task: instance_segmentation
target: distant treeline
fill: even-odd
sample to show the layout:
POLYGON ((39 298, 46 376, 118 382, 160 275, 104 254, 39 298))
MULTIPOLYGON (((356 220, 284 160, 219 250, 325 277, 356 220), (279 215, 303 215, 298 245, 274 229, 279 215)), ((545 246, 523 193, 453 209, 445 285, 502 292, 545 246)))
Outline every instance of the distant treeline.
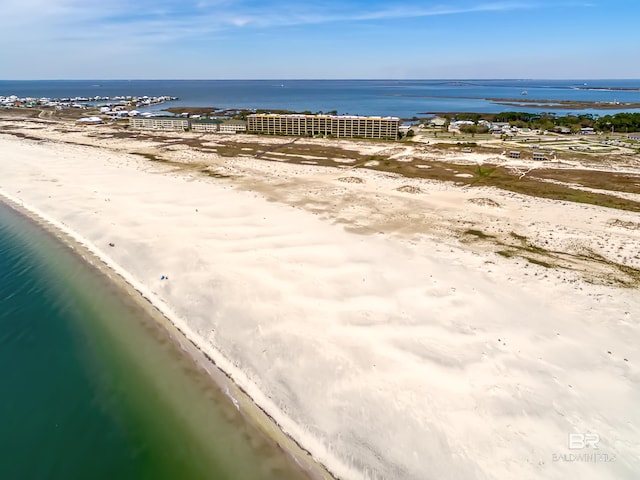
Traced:
POLYGON ((568 127, 577 132, 580 128, 591 127, 598 131, 611 132, 640 132, 640 113, 623 113, 601 116, 590 114, 559 116, 549 113, 505 112, 493 114, 459 113, 444 116, 458 120, 470 120, 476 122, 483 119, 492 122, 507 122, 512 125, 521 128, 528 127, 534 129, 551 130, 555 127, 568 127))

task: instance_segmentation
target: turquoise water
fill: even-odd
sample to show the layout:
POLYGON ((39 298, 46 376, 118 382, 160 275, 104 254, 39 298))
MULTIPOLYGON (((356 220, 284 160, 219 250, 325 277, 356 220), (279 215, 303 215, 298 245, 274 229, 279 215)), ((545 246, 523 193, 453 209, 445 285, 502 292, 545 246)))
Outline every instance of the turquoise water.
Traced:
POLYGON ((169 338, 167 332, 145 315, 140 306, 82 261, 67 247, 37 226, 0 203, 0 454, 0 480, 70 479, 155 479, 299 479, 306 478, 278 448, 253 426, 247 423, 234 406, 169 338))

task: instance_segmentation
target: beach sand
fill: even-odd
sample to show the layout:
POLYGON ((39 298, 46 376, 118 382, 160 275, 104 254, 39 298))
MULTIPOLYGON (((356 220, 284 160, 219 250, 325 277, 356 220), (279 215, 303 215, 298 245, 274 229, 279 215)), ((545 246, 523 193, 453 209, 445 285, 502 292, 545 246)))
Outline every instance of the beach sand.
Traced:
MULTIPOLYGON (((49 133, 36 140, 0 135, 0 194, 76 238, 137 288, 295 440, 337 477, 347 479, 494 479, 533 478, 633 479, 640 470, 640 349, 640 297, 636 289, 607 285, 608 272, 546 268, 521 258, 506 258, 460 236, 460 230, 483 227, 482 232, 546 240, 552 248, 570 252, 591 247, 609 258, 620 255, 635 267, 640 231, 619 226, 638 221, 637 213, 538 199, 492 189, 470 189, 365 170, 296 165, 246 158, 210 160, 226 174, 219 179, 126 153, 146 147, 131 140, 101 140, 82 133, 49 133), (598 448, 569 448, 569 434, 599 434, 598 448), (595 455, 589 462, 574 455, 595 455)), ((172 158, 183 163, 199 156, 184 148, 174 148, 172 158)))

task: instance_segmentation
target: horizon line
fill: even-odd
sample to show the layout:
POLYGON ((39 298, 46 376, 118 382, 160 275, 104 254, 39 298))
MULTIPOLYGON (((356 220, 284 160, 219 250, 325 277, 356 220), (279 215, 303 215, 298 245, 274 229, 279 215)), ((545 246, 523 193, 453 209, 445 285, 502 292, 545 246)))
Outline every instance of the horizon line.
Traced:
POLYGON ((294 78, 272 77, 266 77, 264 78, 32 78, 10 79, 0 79, 1 82, 16 81, 281 81, 389 81, 476 81, 480 80, 537 81, 545 80, 550 81, 614 81, 618 80, 633 81, 640 81, 640 77, 636 78, 628 77, 604 78, 579 77, 571 78, 527 77, 479 77, 475 78, 471 77, 443 77, 421 78, 294 78))

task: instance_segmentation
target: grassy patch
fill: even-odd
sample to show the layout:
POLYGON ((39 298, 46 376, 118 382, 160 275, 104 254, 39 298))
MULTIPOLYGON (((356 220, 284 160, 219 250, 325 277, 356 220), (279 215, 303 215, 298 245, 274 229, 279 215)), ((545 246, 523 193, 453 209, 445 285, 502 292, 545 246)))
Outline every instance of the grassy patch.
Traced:
POLYGON ((617 275, 612 276, 617 282, 623 286, 630 287, 636 287, 640 285, 640 270, 635 268, 612 261, 607 259, 601 255, 589 249, 585 254, 579 255, 579 257, 599 264, 605 266, 607 266, 623 275, 626 278, 622 279, 617 275))
MULTIPOLYGON (((378 165, 365 167, 376 170, 395 173, 409 177, 451 182, 459 185, 476 186, 491 186, 516 193, 537 197, 570 202, 588 204, 610 208, 640 212, 640 202, 603 193, 587 192, 574 187, 541 181, 542 174, 537 178, 538 173, 546 170, 532 172, 521 178, 519 174, 501 166, 489 164, 482 166, 421 159, 421 164, 427 165, 431 168, 418 168, 410 164, 388 159, 378 165), (471 175, 468 177, 457 177, 455 173, 471 175)), ((584 186, 604 190, 640 192, 640 182, 635 175, 627 175, 626 183, 617 183, 625 175, 598 171, 589 173, 588 180, 585 173, 584 186)), ((572 173, 559 170, 562 174, 557 179, 568 183, 579 183, 569 179, 572 173)))
MULTIPOLYGON (((313 157, 318 166, 336 166, 335 159, 351 159, 353 168, 366 168, 398 174, 411 178, 423 178, 471 186, 492 186, 505 190, 531 196, 618 209, 640 212, 640 202, 621 198, 603 193, 586 192, 575 187, 546 182, 541 180, 556 180, 569 184, 577 184, 594 189, 640 193, 640 176, 622 173, 571 169, 537 169, 520 178, 518 173, 494 164, 478 165, 474 163, 464 164, 430 160, 421 161, 429 169, 420 169, 406 162, 399 162, 382 154, 366 155, 349 149, 348 139, 344 146, 326 145, 303 141, 298 137, 283 143, 266 144, 259 141, 239 141, 233 137, 215 140, 220 145, 205 148, 200 137, 179 135, 175 140, 198 149, 226 157, 251 156, 259 158, 264 155, 274 154, 284 156, 289 163, 303 163, 308 155, 313 157), (467 178, 455 174, 468 174, 467 178), (368 162, 377 162, 374 166, 368 162)), ((165 143, 170 139, 152 134, 138 133, 135 138, 165 143)), ((459 145, 442 143, 443 153, 459 145)), ((437 154, 438 145, 432 145, 431 149, 437 154)), ((129 131, 121 136, 134 137, 129 131)), ((149 160, 162 161, 154 156, 149 160)))
POLYGON ((627 173, 611 172, 606 172, 594 170, 566 169, 540 169, 529 172, 529 175, 535 178, 557 180, 562 182, 582 185, 586 187, 603 190, 627 192, 640 194, 640 175, 627 173))
POLYGON ((496 171, 496 167, 483 168, 483 165, 477 165, 475 172, 474 171, 475 177, 471 183, 472 185, 483 180, 487 179, 496 171))
POLYGON ((210 177, 215 178, 221 179, 224 178, 224 179, 233 178, 233 176, 208 169, 209 168, 204 168, 200 170, 200 174, 201 173, 210 177))
POLYGON ((473 229, 469 229, 464 231, 465 234, 474 236, 481 239, 487 239, 496 238, 492 235, 486 234, 486 233, 479 230, 473 229))
MULTIPOLYGON (((336 160, 349 159, 351 168, 364 168, 416 178, 448 182, 467 187, 489 186, 520 194, 549 199, 640 212, 640 202, 607 194, 606 191, 640 193, 640 175, 573 168, 536 169, 521 177, 520 173, 496 164, 454 163, 435 160, 421 160, 420 164, 430 168, 418 168, 410 162, 400 162, 386 154, 363 154, 350 148, 349 140, 344 140, 342 145, 328 145, 297 137, 272 143, 244 136, 240 140, 235 135, 224 138, 215 137, 216 146, 202 145, 210 140, 210 136, 167 132, 134 132, 122 130, 111 136, 143 140, 170 146, 177 144, 187 145, 204 153, 209 153, 224 157, 248 157, 260 158, 264 155, 277 155, 289 163, 302 164, 311 156, 318 166, 336 166, 336 160), (603 192, 587 192, 571 185, 578 185, 599 190, 603 192), (551 183, 543 180, 557 180, 565 184, 551 183)), ((459 145, 453 144, 429 145, 432 154, 447 153, 463 145, 461 141, 459 145)), ((135 152, 151 161, 175 164, 156 155, 135 152)), ((395 142, 379 141, 381 145, 395 145, 395 142)), ((487 153, 496 153, 496 149, 487 149, 487 153)), ((477 146, 478 151, 485 149, 477 146)), ((588 156, 593 162, 594 156, 588 156)))
POLYGON ((558 266, 549 263, 535 258, 529 257, 523 257, 531 263, 537 265, 542 266, 546 268, 553 268, 558 266))
POLYGON ((604 284, 615 285, 627 288, 636 288, 640 286, 640 270, 608 259, 590 250, 583 253, 574 254, 565 252, 550 250, 531 244, 525 237, 513 233, 509 236, 519 242, 514 244, 497 241, 496 245, 500 248, 495 253, 505 258, 522 258, 530 263, 550 269, 563 269, 579 273, 587 282, 604 284))
POLYGON ((156 162, 162 162, 169 163, 169 161, 158 156, 154 154, 149 153, 137 152, 130 152, 134 155, 142 156, 144 158, 151 161, 156 162))

